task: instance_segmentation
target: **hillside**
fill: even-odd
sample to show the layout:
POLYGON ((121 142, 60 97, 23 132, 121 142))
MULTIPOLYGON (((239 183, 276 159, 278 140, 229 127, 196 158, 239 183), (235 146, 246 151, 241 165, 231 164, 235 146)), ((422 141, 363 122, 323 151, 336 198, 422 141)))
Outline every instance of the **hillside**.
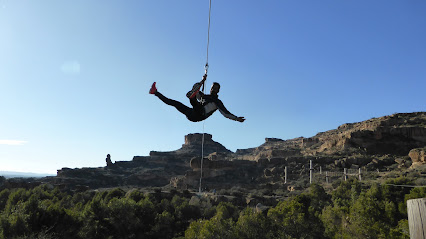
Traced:
MULTIPOLYGON (((320 133, 310 138, 298 138, 286 140, 266 137, 264 144, 254 148, 242 149, 232 152, 219 143, 214 141, 212 135, 205 134, 203 169, 203 190, 218 190, 238 187, 250 190, 270 188, 274 190, 282 188, 292 190, 303 189, 309 185, 310 161, 312 161, 314 181, 321 183, 326 183, 325 172, 329 172, 330 180, 342 179, 344 170, 348 168, 347 174, 356 175, 362 172, 364 179, 370 177, 378 180, 382 177, 389 177, 390 172, 394 175, 411 175, 418 178, 419 183, 425 183, 425 175, 420 173, 425 163, 426 131, 426 112, 400 113, 355 123, 344 124, 335 129, 320 133)), ((48 177, 31 181, 32 185, 44 183, 52 184, 64 189, 79 190, 118 187, 156 187, 198 190, 201 170, 201 148, 202 134, 190 134, 185 136, 185 141, 181 148, 170 152, 160 152, 152 151, 149 156, 136 156, 130 161, 119 161, 110 166, 95 168, 60 169, 55 177, 48 177)), ((14 187, 25 186, 26 180, 10 179, 4 182, 2 187, 14 187)))
POLYGON ((31 178, 29 177, 39 178, 49 176, 55 176, 53 175, 37 173, 20 172, 8 171, 0 171, 0 176, 4 176, 6 178, 31 178))

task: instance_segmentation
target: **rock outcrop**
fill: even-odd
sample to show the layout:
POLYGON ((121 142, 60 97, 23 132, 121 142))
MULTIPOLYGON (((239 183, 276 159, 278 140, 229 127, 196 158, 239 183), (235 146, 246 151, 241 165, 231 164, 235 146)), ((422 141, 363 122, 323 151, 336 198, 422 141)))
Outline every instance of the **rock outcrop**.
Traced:
POLYGON ((185 136, 185 142, 180 149, 175 150, 177 151, 165 152, 151 151, 149 156, 155 157, 159 157, 163 156, 170 157, 179 157, 185 161, 189 162, 192 157, 197 156, 201 157, 202 151, 202 147, 204 156, 214 153, 225 154, 232 154, 232 151, 228 150, 224 146, 217 142, 213 141, 211 134, 203 134, 197 133, 195 134, 189 134, 185 136))
POLYGON ((301 144, 302 154, 306 155, 337 154, 343 155, 362 154, 374 155, 381 154, 407 155, 411 149, 426 145, 426 112, 418 112, 416 113, 404 113, 376 118, 357 123, 344 124, 338 127, 338 129, 320 133, 315 136, 308 139, 303 139, 301 144))
POLYGON ((79 190, 121 186, 152 187, 170 186, 183 189, 198 189, 201 173, 201 157, 202 145, 204 154, 202 176, 205 187, 212 189, 219 189, 235 187, 253 188, 282 183, 285 167, 291 167, 293 174, 305 174, 309 172, 309 160, 327 170, 364 167, 370 171, 380 169, 395 164, 400 168, 425 164, 426 138, 426 112, 417 112, 391 115, 356 123, 343 124, 336 129, 320 133, 310 138, 301 137, 293 139, 285 140, 274 138, 266 138, 264 143, 258 147, 246 149, 239 149, 234 153, 212 139, 212 134, 186 134, 184 143, 180 149, 168 152, 151 151, 149 156, 135 156, 132 161, 118 161, 105 167, 76 169, 64 168, 58 171, 57 176, 44 179, 46 182, 66 188, 79 190))
POLYGON ((420 148, 412 149, 409 153, 409 157, 411 158, 412 162, 412 167, 416 167, 423 164, 426 164, 426 147, 422 148, 420 148))
POLYGON ((201 158, 201 150, 203 139, 204 141, 203 149, 205 155, 211 154, 209 158, 225 158, 232 152, 219 143, 212 140, 212 135, 208 134, 190 134, 185 136, 185 142, 179 150, 167 152, 150 151, 150 156, 135 156, 132 161, 117 161, 113 164, 109 164, 107 167, 74 169, 64 168, 58 171, 57 176, 50 179, 51 183, 66 188, 74 188, 77 186, 81 188, 81 184, 90 188, 113 187, 121 186, 154 187, 161 187, 169 184, 173 178, 186 174, 187 171, 191 171, 190 162, 192 158, 197 157, 201 158))

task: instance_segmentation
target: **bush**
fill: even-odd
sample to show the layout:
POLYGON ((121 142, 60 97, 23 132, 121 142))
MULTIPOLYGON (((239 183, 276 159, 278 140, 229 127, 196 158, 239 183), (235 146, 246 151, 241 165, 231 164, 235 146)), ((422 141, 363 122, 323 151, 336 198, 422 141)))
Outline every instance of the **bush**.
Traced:
MULTIPOLYGON (((292 196, 276 204, 267 211, 259 212, 242 205, 241 199, 246 196, 234 187, 235 203, 221 202, 215 207, 209 197, 181 197, 178 192, 167 194, 158 191, 146 195, 138 190, 132 190, 127 193, 120 188, 102 192, 66 193, 43 185, 30 190, 22 189, 4 190, 0 192, 0 238, 116 238, 179 238, 183 236, 187 238, 362 238, 409 238, 406 205, 406 200, 426 197, 426 188, 409 188, 386 185, 362 185, 354 178, 340 183, 330 195, 320 185, 312 184, 308 190, 298 195, 292 196)), ((403 177, 387 180, 386 184, 412 184, 411 179, 403 177)))
POLYGON ((5 207, 9 197, 10 193, 9 189, 5 189, 0 192, 0 211, 4 210, 5 207))

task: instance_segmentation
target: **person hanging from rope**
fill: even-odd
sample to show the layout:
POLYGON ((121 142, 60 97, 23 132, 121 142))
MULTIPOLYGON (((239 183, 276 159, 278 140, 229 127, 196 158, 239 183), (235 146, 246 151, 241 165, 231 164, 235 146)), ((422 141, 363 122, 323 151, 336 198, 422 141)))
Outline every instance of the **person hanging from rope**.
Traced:
POLYGON ((210 94, 205 94, 199 90, 203 85, 207 77, 206 73, 202 79, 199 83, 194 84, 193 89, 186 94, 190 101, 192 108, 189 107, 178 101, 170 99, 166 97, 159 92, 156 87, 156 82, 153 83, 149 92, 150 94, 154 94, 156 96, 166 104, 174 107, 180 112, 186 116, 189 121, 196 122, 203 121, 209 117, 218 109, 224 117, 237 121, 242 122, 246 121, 244 117, 238 117, 234 115, 227 110, 222 102, 218 97, 218 93, 220 89, 220 84, 216 82, 213 83, 210 90, 210 94))

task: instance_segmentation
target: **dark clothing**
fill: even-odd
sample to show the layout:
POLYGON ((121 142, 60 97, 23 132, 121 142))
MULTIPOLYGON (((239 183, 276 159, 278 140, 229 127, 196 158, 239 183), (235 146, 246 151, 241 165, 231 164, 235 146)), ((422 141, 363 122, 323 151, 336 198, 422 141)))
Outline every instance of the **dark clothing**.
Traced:
POLYGON ((174 106, 176 109, 187 117, 187 119, 193 122, 198 122, 206 119, 212 115, 217 109, 226 117, 233 120, 237 120, 237 117, 228 111, 223 104, 222 101, 218 99, 218 95, 206 95, 201 92, 198 93, 197 96, 189 100, 193 108, 188 107, 180 102, 170 99, 166 97, 157 91, 155 95, 165 103, 168 105, 174 106))

